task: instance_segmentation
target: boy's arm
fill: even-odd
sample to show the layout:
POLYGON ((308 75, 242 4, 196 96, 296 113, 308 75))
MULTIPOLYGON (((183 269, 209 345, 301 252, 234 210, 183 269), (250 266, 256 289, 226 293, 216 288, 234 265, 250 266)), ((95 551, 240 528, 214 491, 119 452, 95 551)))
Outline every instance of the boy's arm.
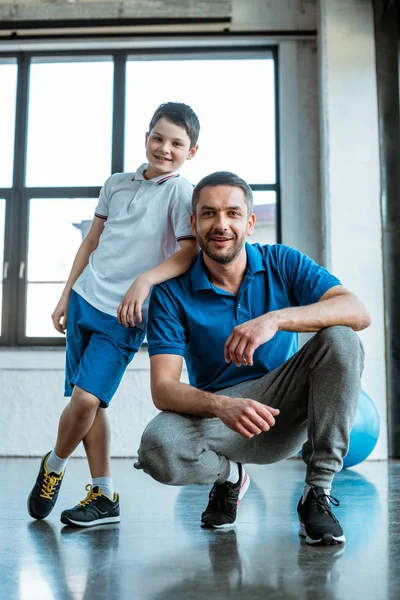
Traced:
POLYGON ((152 286, 178 276, 187 271, 193 264, 198 254, 198 249, 197 242, 193 239, 187 239, 179 242, 181 249, 156 267, 144 273, 137 278, 130 287, 121 302, 117 310, 117 316, 120 323, 127 327, 135 324, 135 319, 140 323, 142 320, 142 306, 147 297, 150 292, 152 286))
POLYGON ((67 317, 69 297, 74 284, 88 263, 90 255, 98 246, 100 236, 104 228, 105 219, 94 216, 90 229, 88 233, 82 242, 78 250, 73 263, 70 274, 60 299, 51 317, 55 328, 59 333, 64 333, 67 325, 67 317))

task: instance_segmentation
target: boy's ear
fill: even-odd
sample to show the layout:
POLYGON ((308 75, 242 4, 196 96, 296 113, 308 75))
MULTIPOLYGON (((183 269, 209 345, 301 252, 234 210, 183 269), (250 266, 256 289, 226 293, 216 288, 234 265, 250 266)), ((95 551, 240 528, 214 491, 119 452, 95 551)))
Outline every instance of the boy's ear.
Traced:
POLYGON ((196 154, 199 147, 199 146, 197 143, 196 145, 192 147, 189 151, 187 158, 187 160, 191 160, 195 155, 196 154))

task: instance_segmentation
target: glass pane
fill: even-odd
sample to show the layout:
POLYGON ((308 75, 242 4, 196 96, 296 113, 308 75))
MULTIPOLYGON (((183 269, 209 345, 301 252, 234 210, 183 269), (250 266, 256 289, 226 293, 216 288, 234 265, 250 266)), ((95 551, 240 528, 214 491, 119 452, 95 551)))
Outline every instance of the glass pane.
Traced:
POLYGON ((202 177, 216 170, 228 170, 236 173, 251 184, 275 182, 275 113, 274 62, 272 58, 254 59, 137 61, 131 59, 127 64, 127 102, 125 140, 125 171, 134 171, 145 161, 144 140, 152 114, 160 103, 172 100, 189 104, 199 117, 201 128, 198 155, 182 167, 182 174, 194 184, 202 177))
POLYGON ((15 117, 16 99, 17 77, 17 67, 16 63, 12 61, 0 64, 0 166, 0 187, 11 187, 13 178, 14 137, 15 133, 15 117))
POLYGON ((30 70, 27 171, 26 182, 28 186, 87 186, 102 185, 111 172, 112 104, 113 100, 113 63, 107 60, 85 62, 81 60, 60 62, 60 61, 33 63, 30 70))
POLYGON ((95 208, 98 203, 98 199, 31 199, 29 205, 29 226, 27 276, 28 282, 65 282, 70 272, 74 258, 83 238, 83 234, 86 234, 93 218, 95 208))
POLYGON ((3 267, 2 269, 4 258, 4 243, 5 221, 5 213, 6 203, 5 199, 0 199, 0 266, 1 270, 0 275, 0 336, 1 334, 1 329, 2 321, 1 317, 2 313, 3 285, 3 267))
POLYGON ((253 192, 254 200, 254 210, 256 217, 256 222, 254 232, 251 238, 247 239, 252 243, 258 242, 262 245, 267 244, 276 244, 276 196, 275 192, 267 191, 259 191, 253 192))
POLYGON ((61 295, 65 284, 38 283, 36 284, 28 283, 27 290, 26 328, 26 337, 65 337, 55 330, 51 319, 51 315, 61 295))

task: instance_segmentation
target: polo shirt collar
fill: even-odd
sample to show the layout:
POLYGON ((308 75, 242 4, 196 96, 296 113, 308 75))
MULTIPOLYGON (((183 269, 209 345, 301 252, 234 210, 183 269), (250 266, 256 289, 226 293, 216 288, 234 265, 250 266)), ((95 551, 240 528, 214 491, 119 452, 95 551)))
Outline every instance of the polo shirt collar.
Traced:
POLYGON ((179 170, 172 171, 164 175, 147 180, 144 176, 144 172, 148 167, 148 163, 143 163, 137 170, 134 175, 133 180, 138 181, 146 181, 151 183, 160 184, 170 178, 179 177, 179 170))
MULTIPOLYGON (((200 290, 210 289, 214 289, 208 278, 205 267, 203 257, 203 252, 201 251, 198 256, 195 263, 190 271, 190 278, 193 289, 196 292, 200 290)), ((246 242, 245 246, 247 255, 247 266, 245 276, 246 277, 252 278, 255 273, 266 270, 266 268, 263 261, 262 254, 258 246, 256 247, 246 242)))

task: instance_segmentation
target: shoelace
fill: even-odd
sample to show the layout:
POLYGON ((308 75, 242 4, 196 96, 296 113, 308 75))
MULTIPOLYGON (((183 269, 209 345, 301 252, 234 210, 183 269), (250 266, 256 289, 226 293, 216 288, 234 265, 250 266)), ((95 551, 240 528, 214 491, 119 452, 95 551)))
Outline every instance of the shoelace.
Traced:
POLYGON ((101 492, 95 492, 93 491, 93 487, 91 484, 87 484, 85 488, 86 491, 88 492, 86 498, 82 500, 79 504, 83 506, 87 505, 102 495, 101 492))
POLYGON ((234 511, 236 507, 237 503, 237 491, 233 489, 229 486, 225 484, 220 485, 214 485, 210 492, 209 497, 209 502, 207 510, 212 509, 226 509, 229 511, 234 511))
POLYGON ((55 489, 60 482, 63 477, 57 477, 48 473, 44 474, 44 481, 41 490, 40 497, 51 500, 55 492, 55 489))
POLYGON ((333 519, 337 522, 337 520, 330 508, 329 501, 333 506, 338 507, 340 504, 338 499, 332 496, 327 494, 323 494, 319 495, 313 490, 315 501, 316 507, 321 511, 326 513, 333 519))

